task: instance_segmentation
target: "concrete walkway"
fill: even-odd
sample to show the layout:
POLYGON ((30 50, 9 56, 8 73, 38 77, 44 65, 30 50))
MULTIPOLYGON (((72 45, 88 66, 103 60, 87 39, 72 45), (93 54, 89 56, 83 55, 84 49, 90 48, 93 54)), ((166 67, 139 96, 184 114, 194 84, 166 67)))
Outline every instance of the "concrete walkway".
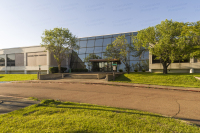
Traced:
POLYGON ((0 83, 0 89, 1 95, 7 96, 24 97, 35 97, 41 99, 58 99, 62 101, 67 101, 94 104, 133 109, 141 110, 160 114, 171 117, 178 118, 192 122, 200 125, 200 93, 198 88, 190 88, 174 87, 147 85, 135 84, 117 83, 107 82, 104 80, 86 80, 88 81, 77 79, 78 80, 72 79, 64 79, 62 80, 56 80, 34 81, 30 81, 7 83, 0 83), (190 91, 184 91, 188 89, 190 91), (160 89, 153 89, 158 88, 160 89))

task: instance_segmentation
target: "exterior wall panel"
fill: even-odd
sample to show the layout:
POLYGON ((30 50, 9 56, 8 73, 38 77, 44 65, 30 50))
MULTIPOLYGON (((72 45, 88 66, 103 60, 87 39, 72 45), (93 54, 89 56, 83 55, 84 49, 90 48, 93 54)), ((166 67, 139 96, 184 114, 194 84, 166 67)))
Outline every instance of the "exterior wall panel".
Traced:
POLYGON ((15 55, 15 66, 24 66, 24 53, 18 53, 16 54, 15 55))

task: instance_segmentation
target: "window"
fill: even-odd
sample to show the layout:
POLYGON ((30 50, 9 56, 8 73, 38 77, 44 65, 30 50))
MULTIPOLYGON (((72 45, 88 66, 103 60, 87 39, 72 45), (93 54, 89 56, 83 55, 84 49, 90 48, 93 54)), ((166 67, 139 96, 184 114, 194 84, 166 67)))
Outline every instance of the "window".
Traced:
POLYGON ((5 66, 5 55, 0 55, 0 66, 5 66))
POLYGON ((7 57, 7 66, 15 66, 15 54, 8 54, 7 57))

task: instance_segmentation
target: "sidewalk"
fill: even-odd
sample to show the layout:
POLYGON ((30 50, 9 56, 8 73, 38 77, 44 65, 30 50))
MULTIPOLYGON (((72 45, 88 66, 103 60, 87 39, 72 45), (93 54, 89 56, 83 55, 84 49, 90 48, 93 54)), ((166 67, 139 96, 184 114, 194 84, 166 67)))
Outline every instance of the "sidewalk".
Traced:
POLYGON ((175 90, 181 91, 185 91, 200 92, 200 88, 180 87, 167 86, 157 85, 142 84, 130 83, 111 82, 105 81, 105 79, 98 79, 100 80, 96 79, 59 79, 55 80, 38 80, 22 81, 15 81, 18 83, 76 83, 93 84, 109 85, 118 86, 135 87, 151 88, 158 89, 175 90))

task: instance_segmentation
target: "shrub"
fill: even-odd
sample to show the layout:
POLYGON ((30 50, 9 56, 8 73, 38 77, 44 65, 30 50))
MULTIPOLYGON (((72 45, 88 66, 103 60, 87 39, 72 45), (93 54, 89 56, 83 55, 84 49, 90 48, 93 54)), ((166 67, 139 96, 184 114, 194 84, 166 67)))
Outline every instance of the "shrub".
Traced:
POLYGON ((123 70, 121 69, 119 69, 119 72, 123 72, 123 70))
POLYGON ((143 69, 142 68, 142 72, 145 72, 147 70, 143 69))
MULTIPOLYGON (((50 67, 49 70, 50 73, 58 73, 58 67, 50 67)), ((61 68, 61 73, 64 73, 67 69, 68 68, 62 67, 61 68)))
POLYGON ((136 69, 133 71, 138 72, 138 70, 136 69))

